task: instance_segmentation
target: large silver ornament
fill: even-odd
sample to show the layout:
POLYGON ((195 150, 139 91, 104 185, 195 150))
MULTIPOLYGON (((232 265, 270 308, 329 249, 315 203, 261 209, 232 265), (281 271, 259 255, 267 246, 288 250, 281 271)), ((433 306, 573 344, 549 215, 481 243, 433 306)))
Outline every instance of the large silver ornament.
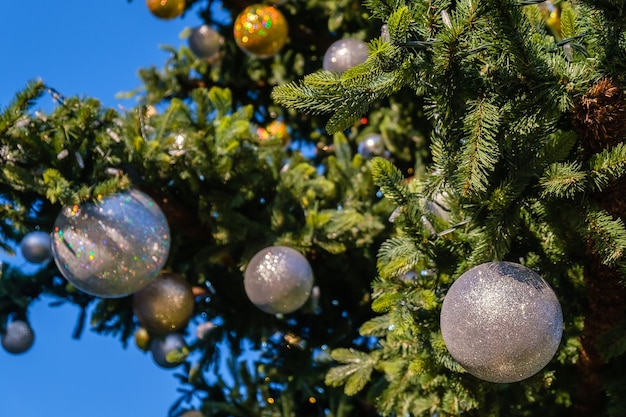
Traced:
POLYGON ((552 289, 542 277, 527 267, 512 262, 490 262, 475 267, 462 274, 451 286, 443 302, 441 313, 441 329, 444 341, 450 353, 461 366, 474 376, 490 382, 505 383, 521 381, 537 373, 549 363, 558 348, 562 334, 563 319, 560 305, 552 289))
POLYGON ((105 298, 122 297, 142 289, 156 277, 166 262, 170 246, 170 233, 166 218, 156 203, 147 195, 137 190, 130 191, 106 197, 96 203, 88 203, 63 207, 55 221, 53 233, 53 251, 54 259, 62 275, 77 288, 86 293, 105 298))
POLYGON ((343 72, 351 68, 364 62, 368 57, 368 44, 358 39, 346 38, 334 42, 326 51, 323 58, 323 69, 328 71, 343 72))
POLYGON ((299 252, 293 248, 282 246, 271 246, 261 250, 251 259, 245 271, 244 282, 246 294, 253 304, 263 311, 271 314, 290 313, 301 307, 308 299, 311 293, 314 279, 312 268, 306 258, 299 252))
POLYGON ((6 330, 1 339, 1 344, 5 351, 14 354, 20 354, 25 352, 30 349, 34 342, 34 333, 28 322, 21 320, 15 320, 7 325, 6 330))
POLYGON ((20 244, 20 247, 22 255, 28 262, 39 264, 48 261, 52 256, 52 246, 50 234, 42 231, 36 231, 28 233, 24 236, 20 244))

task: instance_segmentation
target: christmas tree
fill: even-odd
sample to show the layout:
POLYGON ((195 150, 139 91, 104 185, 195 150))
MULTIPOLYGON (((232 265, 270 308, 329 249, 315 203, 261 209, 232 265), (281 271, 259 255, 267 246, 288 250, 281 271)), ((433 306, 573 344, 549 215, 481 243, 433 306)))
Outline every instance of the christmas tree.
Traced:
POLYGON ((0 318, 3 349, 17 354, 29 351, 36 331, 28 323, 29 306, 45 294, 94 312, 78 316, 77 336, 86 327, 146 350, 160 367, 178 369, 182 395, 169 411, 170 416, 597 416, 625 416, 626 294, 624 288, 626 133, 625 97, 626 31, 622 16, 626 3, 615 0, 566 2, 494 0, 388 2, 384 0, 321 2, 314 0, 255 4, 232 0, 147 0, 147 11, 162 19, 184 18, 192 6, 207 24, 187 31, 188 45, 172 49, 164 67, 140 70, 143 86, 129 95, 138 98, 137 107, 123 111, 103 107, 97 99, 64 96, 43 80, 29 83, 0 114, 2 246, 41 266, 31 274, 3 263, 0 284, 0 318), (37 100, 50 94, 58 103, 50 113, 37 112, 37 100))

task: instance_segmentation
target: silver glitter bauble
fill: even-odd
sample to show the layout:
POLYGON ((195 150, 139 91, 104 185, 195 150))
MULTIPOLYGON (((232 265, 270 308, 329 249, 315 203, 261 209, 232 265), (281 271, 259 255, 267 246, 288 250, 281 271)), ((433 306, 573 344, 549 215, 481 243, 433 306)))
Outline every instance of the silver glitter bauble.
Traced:
POLYGON ((200 58, 210 58, 214 56, 218 53, 220 48, 223 43, 223 37, 214 29, 207 25, 203 25, 192 29, 191 33, 188 39, 188 45, 193 54, 200 58))
POLYGON ((441 329, 444 341, 450 353, 459 364, 471 374, 486 381, 501 383, 517 382, 534 375, 546 366, 555 354, 561 340, 563 320, 560 304, 548 283, 540 276, 529 268, 510 262, 489 262, 470 269, 459 277, 450 288, 443 302, 441 313, 441 329))
POLYGON ((323 59, 323 69, 328 71, 343 72, 351 68, 364 62, 368 57, 368 44, 358 39, 347 38, 345 39, 341 39, 331 44, 325 53, 323 59))
POLYGON ((133 295, 133 311, 140 324, 148 330, 154 333, 165 334, 180 330, 186 327, 193 313, 195 304, 191 285, 180 275, 167 272, 163 272, 153 281, 133 295))
POLYGON ((97 202, 63 207, 55 221, 53 233, 53 253, 54 259, 62 275, 74 286, 86 293, 105 298, 121 297, 135 292, 146 286, 158 275, 168 256, 170 245, 170 232, 165 216, 156 203, 147 195, 137 190, 130 191, 106 197, 97 202))
POLYGON ((188 346, 187 345, 182 335, 178 333, 171 333, 161 338, 157 337, 152 340, 150 347, 150 349, 153 359, 158 366, 165 368, 174 368, 180 365, 184 361, 167 361, 167 355, 174 351, 180 351, 188 346))
POLYGON ((374 133, 365 137, 359 144, 357 150, 362 157, 366 159, 370 159, 377 156, 384 156, 385 152, 385 148, 383 139, 381 135, 374 133))
POLYGON ((299 252, 292 248, 283 246, 271 246, 261 250, 251 259, 245 271, 244 284, 246 293, 252 303, 262 310, 271 314, 290 313, 298 309, 306 302, 310 295, 314 280, 312 268, 306 258, 299 252))
POLYGON ((52 256, 52 247, 50 234, 42 231, 36 231, 28 233, 24 236, 20 244, 20 249, 23 257, 29 262, 38 264, 48 261, 52 256))
POLYGON ((6 330, 1 339, 1 344, 5 351, 14 354, 20 354, 25 352, 31 348, 34 342, 34 333, 30 325, 26 321, 20 320, 15 320, 7 325, 6 330))

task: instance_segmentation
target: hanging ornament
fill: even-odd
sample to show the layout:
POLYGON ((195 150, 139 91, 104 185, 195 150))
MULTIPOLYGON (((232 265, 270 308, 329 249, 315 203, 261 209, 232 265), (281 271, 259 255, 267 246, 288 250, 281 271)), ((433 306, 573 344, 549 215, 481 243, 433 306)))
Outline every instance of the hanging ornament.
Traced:
POLYGON ((365 137, 358 145, 357 152, 365 159, 371 159, 377 156, 384 156, 386 152, 383 139, 381 135, 376 133, 372 133, 365 137))
POLYGON ((288 24, 283 14, 277 9, 271 6, 260 4, 250 5, 240 13, 235 20, 234 25, 234 35, 236 43, 239 48, 253 56, 261 59, 271 57, 280 51, 284 45, 286 41, 288 33, 288 24))
POLYGON ((62 275, 73 285, 84 292, 92 295, 106 298, 121 297, 135 292, 149 284, 159 273, 168 256, 170 244, 170 232, 165 216, 156 203, 147 195, 137 190, 130 191, 106 197, 94 203, 87 203, 63 207, 55 221, 53 235, 53 257, 62 275))
POLYGON ((185 0, 146 0, 146 4, 151 13, 155 16, 159 18, 168 20, 173 19, 183 14, 185 7, 185 0))
POLYGON ((287 125, 283 122, 279 120, 274 120, 264 128, 260 127, 257 130, 257 135, 261 141, 267 141, 272 139, 281 141, 283 146, 287 146, 290 141, 287 125))
POLYGON ((450 353, 458 363, 471 374, 486 381, 501 383, 517 382, 530 377, 546 366, 555 353, 561 340, 563 320, 560 304, 549 284, 529 268, 510 262, 490 262, 472 268, 460 276, 449 289, 442 306, 441 315, 441 329, 444 341, 450 353))
POLYGON ((150 335, 147 329, 140 327, 135 330, 134 336, 134 340, 136 345, 140 350, 144 351, 148 351, 150 348, 150 335))
POLYGON ((343 72, 351 68, 364 62, 368 57, 368 44, 358 39, 346 38, 334 42, 326 51, 323 58, 323 69, 328 71, 343 72))
POLYGON ((30 325, 26 321, 20 320, 15 320, 7 325, 6 330, 1 339, 1 344, 5 351, 12 354, 20 354, 25 352, 31 348, 34 342, 34 333, 30 325))
POLYGON ((154 338, 151 343, 150 350, 154 361, 158 365, 164 368, 175 368, 185 361, 184 359, 178 360, 172 360, 171 354, 182 359, 185 355, 185 352, 187 345, 182 335, 178 333, 171 333, 161 338, 154 338), (168 360, 168 355, 170 355, 170 360, 168 360), (181 356, 173 353, 176 352, 181 356))
POLYGON ((188 39, 188 45, 191 52, 199 58, 203 58, 208 59, 214 57, 218 52, 224 40, 222 36, 214 29, 206 24, 198 27, 193 28, 188 39))
POLYGON ((141 325, 151 332, 164 334, 183 329, 187 324, 194 311, 194 297, 191 286, 182 276, 172 273, 161 273, 156 279, 133 295, 133 310, 141 325))
POLYGON ((204 417, 204 414, 201 412, 197 410, 187 410, 180 416, 183 417, 204 417))
POLYGON ((52 247, 50 234, 42 231, 35 231, 26 234, 21 241, 20 246, 22 256, 29 262, 37 264, 43 263, 49 260, 52 256, 52 247))
POLYGON ((263 311, 271 314, 290 313, 301 307, 308 300, 313 284, 313 271, 307 259, 299 252, 289 247, 281 246, 271 246, 261 250, 251 259, 245 271, 244 284, 246 293, 253 304, 263 311))

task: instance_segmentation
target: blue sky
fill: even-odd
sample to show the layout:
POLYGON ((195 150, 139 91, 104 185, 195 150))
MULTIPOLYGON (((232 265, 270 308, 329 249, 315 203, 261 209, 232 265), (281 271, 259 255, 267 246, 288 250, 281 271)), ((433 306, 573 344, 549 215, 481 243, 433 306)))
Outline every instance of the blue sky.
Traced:
MULTIPOLYGON (((38 77, 64 95, 90 96, 100 99, 106 106, 115 107, 120 103, 130 106, 132 102, 120 102, 114 97, 118 92, 131 90, 141 85, 136 70, 153 65, 160 66, 168 55, 157 46, 165 44, 177 46, 183 43, 178 34, 187 26, 196 26, 201 22, 193 10, 183 18, 170 21, 159 20, 150 14, 143 0, 134 0, 131 4, 124 0, 66 0, 60 1, 40 0, 20 1, 3 1, 0 17, 0 107, 5 107, 28 80, 38 77)), ((172 375, 177 371, 161 369, 153 363, 150 355, 142 352, 132 342, 123 350, 119 341, 111 337, 101 336, 87 330, 79 341, 71 338, 79 309, 71 306, 52 308, 47 305, 50 300, 43 300, 32 305, 29 318, 36 335, 33 349, 22 355, 9 355, 0 348, 0 416, 40 417, 45 416, 84 417, 135 417, 140 416, 165 417, 169 407, 177 397, 178 380, 172 375)), ((46 95, 39 106, 48 110, 53 102, 46 95)))

